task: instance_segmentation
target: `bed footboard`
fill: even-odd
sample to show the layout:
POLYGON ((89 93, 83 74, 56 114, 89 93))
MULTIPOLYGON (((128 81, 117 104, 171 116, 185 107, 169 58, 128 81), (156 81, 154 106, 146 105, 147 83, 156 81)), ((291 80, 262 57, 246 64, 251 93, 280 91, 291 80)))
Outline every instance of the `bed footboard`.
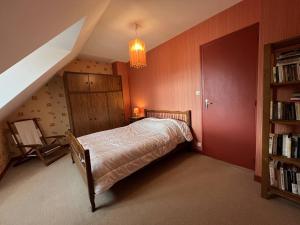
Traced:
POLYGON ((66 136, 68 143, 69 143, 71 152, 72 162, 76 164, 78 168, 83 179, 87 185, 88 187, 89 197, 91 205, 91 209, 93 213, 96 209, 95 204, 95 198, 94 183, 92 174, 90 157, 89 150, 83 148, 83 147, 78 141, 72 133, 71 131, 67 131, 66 136))

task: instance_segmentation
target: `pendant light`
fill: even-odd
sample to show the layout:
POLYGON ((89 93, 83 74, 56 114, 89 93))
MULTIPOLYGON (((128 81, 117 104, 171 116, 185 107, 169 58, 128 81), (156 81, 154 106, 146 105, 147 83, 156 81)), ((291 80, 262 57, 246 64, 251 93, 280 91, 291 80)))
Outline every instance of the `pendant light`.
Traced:
POLYGON ((130 63, 130 67, 138 69, 146 66, 146 49, 144 41, 143 41, 137 37, 137 31, 139 26, 140 25, 136 24, 135 25, 136 38, 130 41, 129 44, 129 49, 130 63))

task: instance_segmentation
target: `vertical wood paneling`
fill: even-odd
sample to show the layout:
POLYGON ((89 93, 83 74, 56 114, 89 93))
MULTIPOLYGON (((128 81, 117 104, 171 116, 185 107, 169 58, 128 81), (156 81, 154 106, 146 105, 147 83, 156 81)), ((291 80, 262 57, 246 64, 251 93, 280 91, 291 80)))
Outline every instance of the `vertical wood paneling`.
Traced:
POLYGON ((192 28, 147 53, 147 67, 140 70, 130 70, 130 74, 129 78, 130 84, 130 88, 131 104, 146 108, 160 109, 181 110, 192 109, 192 125, 196 137, 200 142, 202 137, 201 104, 201 96, 195 96, 195 90, 201 90, 200 55, 199 47, 203 44, 258 22, 260 14, 260 0, 246 0, 192 28))
POLYGON ((246 0, 203 22, 152 50, 147 53, 148 66, 141 70, 130 70, 130 92, 132 105, 137 105, 143 107, 159 109, 180 109, 184 110, 188 109, 192 109, 192 123, 195 135, 200 142, 202 135, 202 126, 201 115, 202 105, 201 98, 194 95, 195 90, 201 90, 200 58, 199 47, 203 44, 223 36, 260 21, 259 60, 258 67, 256 129, 256 175, 261 176, 262 126, 262 106, 263 74, 263 48, 264 44, 281 40, 300 35, 300 7, 299 0, 246 0))
POLYGON ((128 63, 118 62, 114 62, 112 65, 112 70, 114 75, 120 75, 122 78, 122 86, 123 96, 124 106, 125 120, 128 124, 131 114, 131 106, 130 97, 129 84, 129 80, 128 63))
POLYGON ((256 165, 256 175, 261 175, 262 149, 262 95, 263 91, 262 87, 263 81, 263 45, 268 43, 275 42, 286 39, 296 36, 300 35, 300 0, 262 0, 261 22, 260 35, 259 69, 258 76, 258 80, 257 119, 257 130, 256 165))

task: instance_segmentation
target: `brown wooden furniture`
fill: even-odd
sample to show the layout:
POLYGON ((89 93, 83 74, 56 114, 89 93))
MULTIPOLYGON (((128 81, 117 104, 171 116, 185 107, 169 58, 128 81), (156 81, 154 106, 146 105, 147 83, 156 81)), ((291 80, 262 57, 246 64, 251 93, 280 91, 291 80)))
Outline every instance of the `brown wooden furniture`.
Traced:
POLYGON ((293 81, 278 83, 273 83, 271 79, 273 71, 273 68, 276 64, 276 55, 291 50, 300 49, 300 38, 292 39, 280 42, 264 45, 264 72, 263 103, 263 112, 262 155, 262 172, 261 193, 262 197, 266 198, 270 198, 274 196, 278 196, 300 203, 300 195, 293 194, 287 191, 284 191, 270 185, 270 179, 269 164, 270 160, 277 160, 283 163, 295 166, 300 168, 300 159, 290 158, 285 157, 280 155, 275 155, 269 154, 269 133, 277 133, 281 126, 285 126, 284 129, 288 129, 292 132, 297 132, 299 129, 300 121, 288 120, 270 120, 270 101, 274 101, 278 100, 278 92, 286 90, 296 90, 300 91, 300 81, 293 81))
POLYGON ((76 137, 96 132, 123 126, 125 124, 124 119, 124 109, 121 76, 112 75, 92 74, 68 72, 65 72, 64 77, 65 87, 66 93, 71 126, 71 129, 76 137))
POLYGON ((145 118, 144 116, 139 116, 137 117, 130 117, 130 123, 131 123, 141 120, 145 118))
MULTIPOLYGON (((66 136, 69 144, 70 144, 71 154, 72 160, 77 166, 84 180, 88 187, 89 197, 91 205, 92 212, 96 211, 95 200, 94 202, 95 197, 94 184, 91 166, 90 155, 89 150, 84 148, 70 131, 68 131, 66 136)), ((186 122, 191 127, 191 111, 177 111, 149 110, 145 110, 145 117, 167 118, 171 118, 181 120, 186 122)), ((177 146, 175 150, 186 149, 191 147, 189 142, 185 142, 177 146)))
POLYGON ((18 165, 23 162, 31 158, 37 157, 47 166, 68 153, 69 152, 67 147, 68 145, 61 140, 66 137, 63 135, 48 136, 44 136, 36 118, 33 119, 25 119, 12 122, 7 122, 9 128, 11 132, 13 141, 21 153, 21 157, 16 161, 15 165, 18 165), (25 131, 28 133, 32 132, 36 132, 36 136, 39 140, 34 143, 28 143, 24 144, 26 141, 22 140, 22 135, 19 133, 17 124, 21 122, 32 123, 32 127, 34 127, 34 130, 29 130, 25 131))

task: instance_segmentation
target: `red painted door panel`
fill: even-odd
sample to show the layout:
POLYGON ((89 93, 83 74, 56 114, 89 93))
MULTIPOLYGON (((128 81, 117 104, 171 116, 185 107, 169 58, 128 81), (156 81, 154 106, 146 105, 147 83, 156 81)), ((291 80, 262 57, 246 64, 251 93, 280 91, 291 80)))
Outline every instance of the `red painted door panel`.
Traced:
POLYGON ((258 25, 254 25, 226 36, 209 43, 201 47, 203 90, 203 152, 208 155, 227 162, 248 168, 254 169, 255 163, 255 119, 256 105, 255 107, 257 85, 256 84, 258 55, 258 25), (210 103, 206 109, 205 105, 206 98, 210 103))

